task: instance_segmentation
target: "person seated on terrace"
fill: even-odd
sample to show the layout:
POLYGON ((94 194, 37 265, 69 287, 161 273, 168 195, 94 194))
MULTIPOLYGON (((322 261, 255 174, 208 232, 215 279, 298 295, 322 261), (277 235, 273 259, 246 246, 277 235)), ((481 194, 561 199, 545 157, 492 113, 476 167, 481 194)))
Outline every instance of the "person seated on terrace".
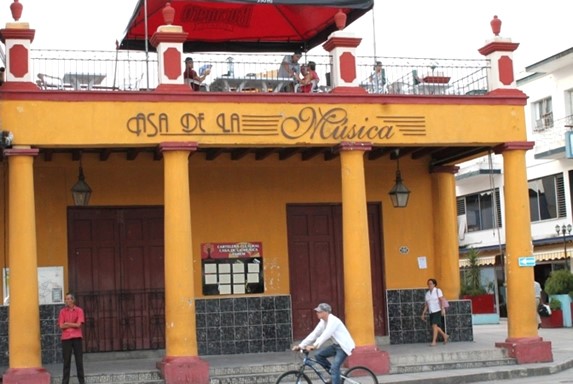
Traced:
POLYGON ((376 61, 374 68, 374 72, 370 76, 369 81, 371 85, 371 93, 384 93, 386 82, 385 70, 384 69, 381 61, 376 61))
POLYGON ((316 63, 312 61, 309 61, 308 64, 303 64, 301 67, 301 73, 303 77, 300 83, 300 88, 299 88, 302 93, 309 93, 313 92, 316 88, 319 81, 319 77, 316 72, 316 63))
MULTIPOLYGON (((292 55, 288 55, 284 56, 278 71, 278 79, 292 79, 297 84, 300 80, 300 65, 298 62, 302 56, 302 53, 299 51, 295 51, 292 55)), ((284 88, 282 88, 286 91, 294 91, 294 86, 290 84, 284 88)))
POLYGON ((195 91, 199 91, 202 83, 210 73, 211 69, 209 68, 205 69, 204 73, 200 77, 197 73, 193 68, 193 60, 191 57, 187 57, 185 60, 184 81, 195 91))

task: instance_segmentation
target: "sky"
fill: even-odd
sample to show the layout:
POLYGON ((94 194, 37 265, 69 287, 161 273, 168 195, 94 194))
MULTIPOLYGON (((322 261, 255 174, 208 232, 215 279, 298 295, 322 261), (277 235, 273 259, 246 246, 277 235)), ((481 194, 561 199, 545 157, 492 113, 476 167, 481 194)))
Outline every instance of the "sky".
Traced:
MULTIPOLYGON (((489 23, 495 14, 502 20, 501 36, 521 44, 514 54, 515 71, 519 74, 525 67, 569 48, 573 47, 573 29, 570 25, 573 0, 545 0, 541 2, 532 2, 521 0, 387 0, 375 0, 374 15, 370 12, 350 26, 347 30, 363 38, 356 55, 384 57, 451 58, 474 59, 482 58, 478 51, 493 35, 489 23)), ((30 28, 37 30, 32 49, 114 50, 116 39, 120 41, 138 0, 20 0, 24 7, 21 21, 30 23, 30 28)), ((12 21, 8 7, 13 0, 0 0, 0 26, 12 21)), ((324 54, 319 47, 317 54, 324 54)))

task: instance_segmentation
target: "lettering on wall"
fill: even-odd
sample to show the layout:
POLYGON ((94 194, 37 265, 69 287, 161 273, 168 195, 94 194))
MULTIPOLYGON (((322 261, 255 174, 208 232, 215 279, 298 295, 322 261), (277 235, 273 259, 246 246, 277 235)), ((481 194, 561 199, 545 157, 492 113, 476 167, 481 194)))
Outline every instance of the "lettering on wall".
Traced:
POLYGON ((325 109, 313 107, 304 107, 295 115, 287 116, 280 114, 242 114, 230 112, 223 112, 213 116, 208 116, 201 112, 197 113, 184 113, 178 116, 171 116, 165 113, 139 113, 127 120, 126 127, 129 132, 139 137, 178 136, 274 136, 294 141, 309 140, 365 140, 378 142, 390 140, 397 136, 426 136, 426 122, 424 116, 394 116, 390 115, 374 116, 366 116, 358 120, 351 119, 347 110, 341 107, 325 109))

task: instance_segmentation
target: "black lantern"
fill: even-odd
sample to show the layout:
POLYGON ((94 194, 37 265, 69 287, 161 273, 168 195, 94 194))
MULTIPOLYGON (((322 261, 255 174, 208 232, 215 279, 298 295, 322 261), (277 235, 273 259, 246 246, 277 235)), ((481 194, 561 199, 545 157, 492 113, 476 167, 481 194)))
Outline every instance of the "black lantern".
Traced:
POLYGON ((80 164, 79 171, 79 175, 78 180, 71 190, 75 206, 86 206, 88 205, 92 190, 89 185, 85 181, 85 179, 82 166, 80 164))
POLYGON ((397 166, 396 175, 396 179, 395 184, 389 192, 390 197, 392 201, 393 206, 396 208, 403 208, 407 206, 410 192, 408 188, 403 184, 399 167, 399 160, 398 151, 396 151, 397 166))

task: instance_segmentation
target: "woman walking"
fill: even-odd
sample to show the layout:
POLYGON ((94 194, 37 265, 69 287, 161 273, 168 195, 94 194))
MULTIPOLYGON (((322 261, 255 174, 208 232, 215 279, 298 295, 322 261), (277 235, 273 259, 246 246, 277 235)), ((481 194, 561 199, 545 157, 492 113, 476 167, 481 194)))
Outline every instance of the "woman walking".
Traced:
POLYGON ((423 312, 421 317, 423 321, 426 321, 426 313, 429 313, 429 317, 432 328, 432 340, 431 347, 436 346, 438 335, 442 336, 445 345, 448 341, 449 336, 443 331, 442 316, 445 316, 444 296, 441 290, 437 286, 437 281, 432 278, 427 280, 428 290, 425 296, 425 302, 423 312))

